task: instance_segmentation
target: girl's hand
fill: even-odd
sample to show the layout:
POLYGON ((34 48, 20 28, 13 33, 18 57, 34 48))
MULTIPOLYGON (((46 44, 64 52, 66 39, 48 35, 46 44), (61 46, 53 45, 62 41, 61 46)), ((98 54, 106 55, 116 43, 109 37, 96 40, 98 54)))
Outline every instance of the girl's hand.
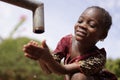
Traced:
MULTIPOLYGON (((42 61, 42 59, 39 59, 42 56, 46 54, 46 52, 45 51, 49 51, 49 48, 47 46, 45 40, 44 41, 43 40, 41 46, 38 45, 38 43, 34 41, 30 41, 28 44, 24 45, 23 50, 26 53, 24 54, 26 57, 30 58, 30 59, 37 60, 38 60, 41 67, 42 69, 47 74, 53 73, 50 71, 50 69, 47 67, 46 63, 44 61, 42 61)), ((48 52, 47 53, 48 53, 48 52)))
POLYGON ((28 44, 24 45, 23 50, 25 53, 24 55, 29 58, 36 60, 40 59, 39 58, 48 54, 50 54, 48 46, 46 44, 45 40, 43 41, 42 42, 41 46, 39 46, 37 42, 33 41, 30 41, 28 44))

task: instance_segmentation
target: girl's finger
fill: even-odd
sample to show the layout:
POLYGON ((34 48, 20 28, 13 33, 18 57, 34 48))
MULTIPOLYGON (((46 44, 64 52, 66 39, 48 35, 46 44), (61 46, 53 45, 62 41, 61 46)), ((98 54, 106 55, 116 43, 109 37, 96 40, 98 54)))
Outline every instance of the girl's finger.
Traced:
POLYGON ((38 43, 37 42, 32 40, 31 42, 30 40, 30 44, 36 46, 38 46, 38 43))
POLYGON ((34 57, 26 53, 24 55, 29 58, 34 60, 38 60, 40 58, 34 57))

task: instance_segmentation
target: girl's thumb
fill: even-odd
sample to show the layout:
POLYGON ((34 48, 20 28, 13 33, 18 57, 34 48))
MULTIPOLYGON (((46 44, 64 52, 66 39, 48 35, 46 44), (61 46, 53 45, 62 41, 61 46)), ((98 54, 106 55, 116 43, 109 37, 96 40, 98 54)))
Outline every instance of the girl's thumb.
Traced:
POLYGON ((46 45, 46 40, 43 40, 41 44, 43 48, 48 48, 47 43, 46 45))

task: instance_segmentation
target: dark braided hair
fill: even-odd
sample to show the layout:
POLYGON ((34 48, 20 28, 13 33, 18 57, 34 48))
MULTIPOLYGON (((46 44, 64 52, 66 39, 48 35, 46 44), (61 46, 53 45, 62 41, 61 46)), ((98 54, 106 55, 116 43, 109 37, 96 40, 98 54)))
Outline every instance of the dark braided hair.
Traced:
POLYGON ((110 28, 111 28, 112 22, 112 18, 108 11, 107 12, 104 8, 97 6, 92 6, 87 8, 88 9, 93 8, 99 10, 101 12, 99 13, 103 13, 101 15, 103 16, 102 19, 103 17, 102 22, 103 26, 102 27, 104 28, 103 31, 106 35, 103 39, 106 38, 106 37, 110 28))

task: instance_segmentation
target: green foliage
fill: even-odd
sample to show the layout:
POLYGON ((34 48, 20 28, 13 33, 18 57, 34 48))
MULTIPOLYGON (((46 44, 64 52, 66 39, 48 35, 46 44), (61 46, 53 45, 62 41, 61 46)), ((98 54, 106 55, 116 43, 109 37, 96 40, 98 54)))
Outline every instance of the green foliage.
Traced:
POLYGON ((114 59, 108 59, 106 64, 106 68, 113 73, 118 77, 118 80, 120 80, 120 59, 112 60, 114 59))
POLYGON ((44 74, 39 66, 39 64, 35 61, 29 59, 25 57, 23 52, 22 49, 23 45, 29 42, 32 39, 30 39, 23 37, 22 38, 18 38, 14 39, 10 38, 6 39, 1 43, 0 44, 0 80, 60 80, 63 78, 54 74, 50 75, 48 75, 44 74))

